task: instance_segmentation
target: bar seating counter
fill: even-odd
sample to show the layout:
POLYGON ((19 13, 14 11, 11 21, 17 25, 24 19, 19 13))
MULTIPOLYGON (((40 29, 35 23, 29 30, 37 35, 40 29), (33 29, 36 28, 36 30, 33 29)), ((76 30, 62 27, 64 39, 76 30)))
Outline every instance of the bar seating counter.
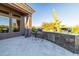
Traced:
POLYGON ((65 48, 70 51, 74 53, 79 54, 79 35, 77 34, 68 33, 64 33, 52 32, 43 31, 42 34, 43 34, 43 38, 48 40, 64 48, 65 48))

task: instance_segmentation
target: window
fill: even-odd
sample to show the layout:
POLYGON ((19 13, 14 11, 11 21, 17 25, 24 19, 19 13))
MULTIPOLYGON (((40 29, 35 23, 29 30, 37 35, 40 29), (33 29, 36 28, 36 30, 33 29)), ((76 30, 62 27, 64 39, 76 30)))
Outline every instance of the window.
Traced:
POLYGON ((12 18, 12 26, 13 32, 19 32, 20 30, 20 20, 18 20, 14 18, 12 18))
POLYGON ((8 33, 9 31, 9 17, 4 16, 0 16, 0 33, 8 33))

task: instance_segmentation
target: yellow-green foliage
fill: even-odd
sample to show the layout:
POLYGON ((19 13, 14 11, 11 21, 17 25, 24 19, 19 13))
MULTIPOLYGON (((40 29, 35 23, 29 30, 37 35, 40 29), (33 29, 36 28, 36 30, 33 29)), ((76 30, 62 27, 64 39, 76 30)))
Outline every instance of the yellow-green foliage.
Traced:
POLYGON ((54 30, 54 23, 52 22, 48 23, 43 23, 41 27, 42 27, 42 29, 47 31, 54 30))
POLYGON ((36 31, 36 27, 33 26, 32 28, 32 32, 35 32, 36 31))
POLYGON ((72 32, 75 33, 79 33, 79 25, 75 25, 77 26, 74 26, 72 32))

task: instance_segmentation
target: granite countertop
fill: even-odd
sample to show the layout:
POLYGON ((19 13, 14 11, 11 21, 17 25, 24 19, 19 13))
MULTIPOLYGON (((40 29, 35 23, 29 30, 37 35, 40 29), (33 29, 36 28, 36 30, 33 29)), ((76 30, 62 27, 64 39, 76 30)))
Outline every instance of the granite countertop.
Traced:
POLYGON ((79 35, 79 34, 71 33, 63 32, 59 32, 49 31, 45 31, 43 32, 55 33, 63 34, 72 35, 79 35))

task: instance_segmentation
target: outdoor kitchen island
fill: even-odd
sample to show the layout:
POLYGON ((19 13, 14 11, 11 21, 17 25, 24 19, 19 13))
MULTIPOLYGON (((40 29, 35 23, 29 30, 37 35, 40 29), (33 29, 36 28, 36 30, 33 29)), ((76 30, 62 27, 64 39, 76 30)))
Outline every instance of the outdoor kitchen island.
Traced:
MULTIPOLYGON (((48 40, 60 46, 65 48, 70 51, 74 53, 79 54, 79 35, 77 34, 68 33, 64 33, 52 32, 43 31, 42 34, 43 38, 48 40)), ((40 35, 40 37, 41 37, 41 36, 40 35)))

